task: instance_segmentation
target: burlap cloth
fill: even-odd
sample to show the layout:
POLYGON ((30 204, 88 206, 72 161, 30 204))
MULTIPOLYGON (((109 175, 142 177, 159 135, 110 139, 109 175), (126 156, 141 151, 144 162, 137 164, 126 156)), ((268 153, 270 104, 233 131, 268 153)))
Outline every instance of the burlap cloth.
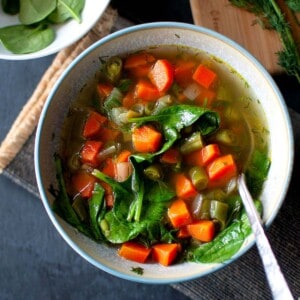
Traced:
MULTIPOLYGON (((35 133, 35 129, 44 103, 51 88, 62 72, 76 56, 95 41, 115 30, 131 25, 131 23, 119 17, 116 11, 109 6, 103 15, 95 26, 83 39, 58 53, 50 67, 45 73, 33 94, 20 113, 0 147, 0 173, 10 178, 30 192, 39 197, 35 176, 33 160, 35 133)), ((171 286, 192 299, 271 299, 271 297, 257 249, 253 247, 245 255, 229 266, 203 278, 172 285, 171 286)), ((291 184, 285 201, 278 215, 267 233, 273 249, 294 296, 299 299, 300 293, 300 250, 300 220, 299 216, 300 202, 297 196, 300 168, 298 154, 300 150, 300 114, 290 109, 289 111, 291 116, 295 140, 295 164, 291 184)))

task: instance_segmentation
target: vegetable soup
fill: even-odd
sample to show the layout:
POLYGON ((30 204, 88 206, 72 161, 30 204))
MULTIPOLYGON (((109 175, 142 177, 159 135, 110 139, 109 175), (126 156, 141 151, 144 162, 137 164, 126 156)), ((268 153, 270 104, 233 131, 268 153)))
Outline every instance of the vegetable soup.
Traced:
POLYGON ((118 57, 100 57, 99 71, 83 88, 78 98, 74 100, 64 123, 60 153, 56 157, 59 186, 54 207, 57 213, 83 233, 97 242, 109 243, 115 247, 121 257, 141 263, 157 262, 165 266, 186 260, 204 263, 225 261, 237 252, 251 230, 237 190, 237 177, 241 172, 245 172, 249 189, 261 214, 262 209, 259 196, 270 165, 268 154, 268 131, 265 119, 258 100, 254 98, 251 89, 239 74, 224 62, 195 49, 175 46, 159 46, 118 57))

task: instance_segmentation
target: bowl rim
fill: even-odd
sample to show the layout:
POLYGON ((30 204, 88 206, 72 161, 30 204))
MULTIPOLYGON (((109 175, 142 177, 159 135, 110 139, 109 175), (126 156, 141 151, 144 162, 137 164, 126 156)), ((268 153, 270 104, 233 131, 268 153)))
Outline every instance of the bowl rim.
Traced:
POLYGON ((45 118, 53 96, 63 80, 70 73, 74 66, 78 64, 83 58, 100 46, 123 35, 146 29, 171 28, 185 29, 195 31, 218 39, 239 51, 244 56, 253 63, 267 81, 278 98, 281 110, 287 123, 287 132, 289 143, 290 153, 290 157, 288 158, 287 177, 285 181, 282 195, 277 207, 264 225, 269 227, 277 215, 285 199, 291 178, 292 174, 294 158, 294 140, 291 121, 285 101, 278 87, 272 77, 260 62, 242 46, 228 37, 211 29, 192 24, 177 22, 166 22, 153 22, 136 25, 131 26, 110 34, 96 42, 75 58, 59 78, 50 92, 42 111, 37 127, 34 154, 34 160, 37 183, 41 198, 46 211, 52 222, 60 234, 69 245, 81 256, 94 266, 114 276, 131 281, 142 283, 159 284, 166 284, 177 283, 200 278, 221 269, 232 262, 235 261, 247 252, 255 243, 254 235, 249 236, 249 242, 235 255, 224 263, 213 265, 212 268, 200 274, 195 274, 184 277, 173 279, 159 279, 131 276, 109 268, 97 261, 92 257, 84 252, 68 235, 64 230, 60 223, 56 220, 56 216, 48 202, 44 187, 41 180, 42 176, 40 169, 40 157, 39 144, 45 118))

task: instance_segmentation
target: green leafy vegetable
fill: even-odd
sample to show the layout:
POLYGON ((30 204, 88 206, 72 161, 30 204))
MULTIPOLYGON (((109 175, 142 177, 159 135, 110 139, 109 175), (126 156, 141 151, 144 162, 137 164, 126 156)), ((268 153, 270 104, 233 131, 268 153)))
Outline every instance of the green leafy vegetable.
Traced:
POLYGON ((54 11, 49 15, 47 19, 52 22, 55 23, 63 23, 71 18, 75 19, 76 21, 80 23, 81 21, 81 12, 85 4, 85 0, 57 0, 57 5, 54 11))
POLYGON ((138 118, 133 118, 129 119, 129 122, 136 123, 138 127, 147 122, 158 122, 164 132, 164 136, 166 141, 162 148, 156 153, 138 154, 134 155, 135 159, 139 162, 145 160, 150 160, 154 157, 164 152, 170 148, 173 144, 180 136, 180 131, 184 128, 196 123, 197 128, 203 135, 207 135, 212 133, 218 129, 220 124, 220 118, 217 113, 201 107, 189 105, 172 105, 174 106, 167 107, 158 112, 157 114, 138 118))
POLYGON ((91 226, 92 231, 95 239, 97 240, 101 239, 102 236, 99 225, 100 222, 103 217, 105 210, 104 192, 105 192, 103 188, 100 184, 96 183, 94 187, 93 195, 89 201, 89 210, 91 226))
MULTIPOLYGON (((187 250, 187 259, 191 261, 203 263, 222 263, 229 259, 238 252, 245 240, 247 236, 249 236, 251 232, 251 226, 248 220, 247 214, 244 210, 239 218, 235 219, 229 226, 219 233, 219 234, 212 242, 206 243, 196 247, 195 246, 191 247, 187 250)), ((261 202, 255 200, 255 205, 259 213, 261 214, 262 208, 261 202)))
POLYGON ((300 12, 300 0, 286 0, 287 5, 291 8, 290 9, 296 12, 300 12))
POLYGON ((254 198, 258 197, 262 190, 264 181, 266 180, 271 163, 267 153, 256 150, 252 155, 249 165, 247 168, 246 175, 247 185, 251 194, 254 198))
POLYGON ((148 242, 152 240, 158 240, 163 231, 165 232, 161 223, 162 219, 166 212, 169 201, 174 196, 174 192, 168 187, 161 195, 160 192, 163 187, 159 182, 144 181, 141 176, 142 164, 138 164, 132 159, 134 170, 133 175, 125 182, 118 182, 102 173, 98 170, 94 169, 92 174, 101 180, 111 185, 114 195, 114 205, 112 209, 104 215, 107 229, 103 232, 106 238, 112 243, 121 243, 135 238, 142 234, 148 242))
POLYGON ((144 271, 144 269, 140 267, 133 267, 132 266, 131 271, 139 275, 143 275, 144 271))
POLYGON ((12 52, 16 54, 24 54, 38 51, 46 47, 54 41, 55 37, 55 33, 53 29, 45 27, 41 25, 34 26, 16 25, 0 28, 0 38, 5 48, 12 52))
MULTIPOLYGON (((260 23, 267 24, 267 28, 270 28, 276 30, 281 40, 284 49, 278 52, 278 63, 285 69, 288 74, 296 77, 300 84, 300 56, 299 49, 297 45, 294 40, 289 24, 287 22, 283 13, 278 5, 275 0, 230 0, 231 3, 236 6, 247 10, 253 13, 260 18, 260 23)), ((299 8, 299 1, 289 1, 289 6, 295 9, 299 8)))
POLYGON ((53 42, 55 38, 55 32, 53 28, 49 27, 49 22, 56 23, 62 23, 71 18, 73 18, 79 22, 81 21, 81 12, 85 4, 85 0, 10 0, 12 1, 2 0, 2 6, 5 13, 12 14, 19 13, 20 24, 0 28, 0 40, 5 48, 15 54, 26 54, 36 52, 45 48, 53 42))
POLYGON ((56 0, 20 0, 20 9, 19 18, 21 23, 27 25, 33 24, 41 21, 47 17, 56 7, 56 0))
POLYGON ((92 237, 91 233, 88 226, 85 223, 81 222, 79 218, 72 207, 69 197, 67 193, 65 183, 64 184, 62 165, 60 158, 57 156, 55 157, 56 173, 58 184, 58 193, 55 200, 54 204, 54 208, 57 213, 70 224, 89 237, 92 237))

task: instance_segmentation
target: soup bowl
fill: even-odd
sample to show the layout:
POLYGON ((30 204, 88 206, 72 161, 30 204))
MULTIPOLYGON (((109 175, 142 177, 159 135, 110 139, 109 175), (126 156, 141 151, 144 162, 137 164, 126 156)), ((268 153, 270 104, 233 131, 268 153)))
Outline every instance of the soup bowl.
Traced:
POLYGON ((121 258, 118 254, 116 249, 105 244, 97 243, 79 232, 56 214, 53 209, 53 203, 55 199, 51 190, 58 187, 54 157, 59 148, 63 123, 71 105, 87 82, 93 78, 99 69, 100 62, 99 57, 123 55, 159 45, 180 45, 199 49, 211 56, 218 62, 223 62, 239 80, 253 91, 253 98, 257 102, 266 119, 268 130, 269 153, 271 164, 260 198, 263 205, 263 212, 262 219, 266 226, 270 225, 276 216, 284 200, 288 187, 291 175, 293 162, 293 139, 290 120, 286 106, 280 92, 269 74, 256 59, 243 48, 228 38, 208 29, 192 25, 173 22, 159 22, 133 26, 114 33, 100 40, 83 52, 64 72, 52 90, 43 109, 39 122, 36 135, 35 156, 35 167, 38 187, 45 208, 52 222, 65 241, 80 255, 96 267, 116 276, 133 281, 148 283, 171 283, 189 280, 204 276, 228 265, 244 254, 255 243, 253 235, 249 235, 237 253, 223 263, 204 263, 184 262, 165 267, 156 263, 141 264, 121 258), (142 268, 144 274, 137 274, 136 268, 142 268))

